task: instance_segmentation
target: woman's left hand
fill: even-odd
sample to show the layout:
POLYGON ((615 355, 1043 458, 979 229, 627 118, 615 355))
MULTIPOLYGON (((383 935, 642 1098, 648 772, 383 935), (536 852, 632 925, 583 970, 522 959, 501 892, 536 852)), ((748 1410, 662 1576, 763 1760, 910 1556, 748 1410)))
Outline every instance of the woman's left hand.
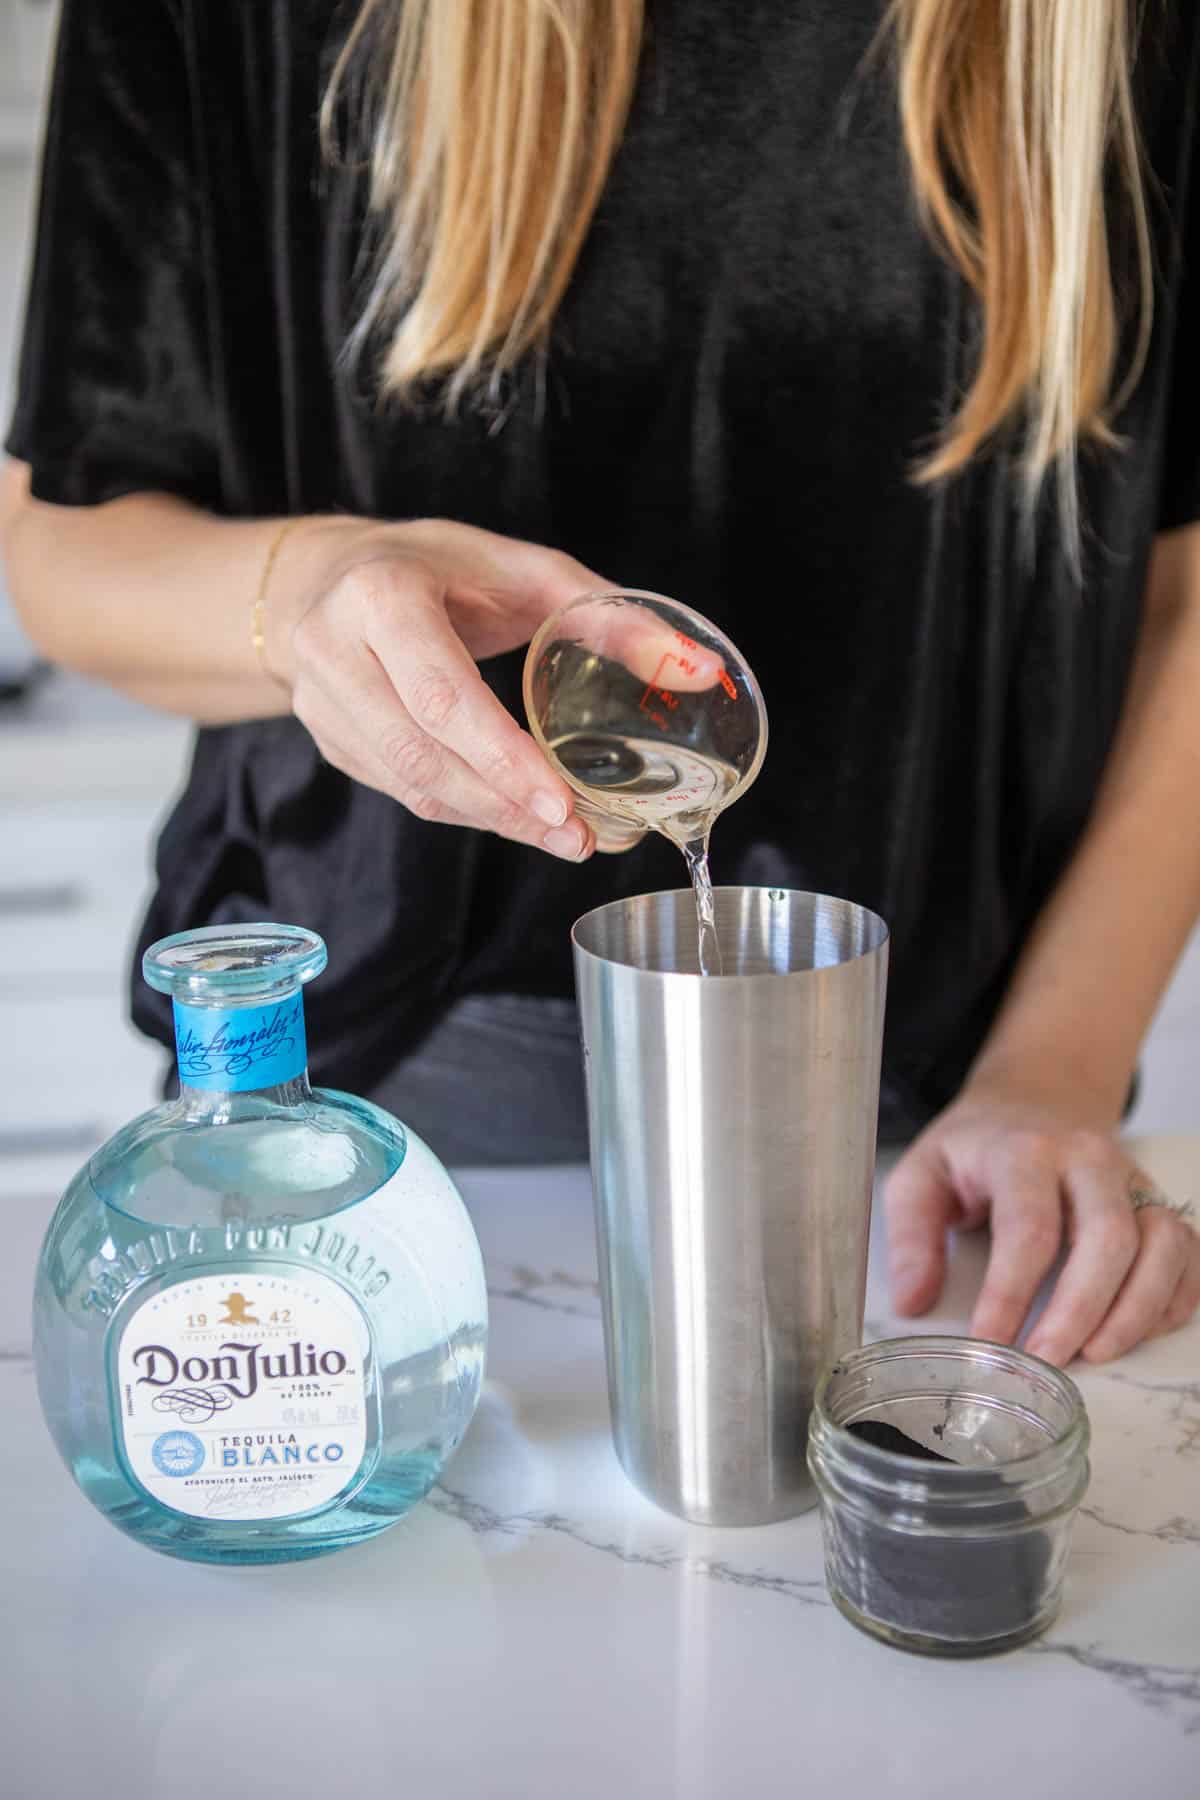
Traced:
POLYGON ((971 1334, 1006 1343, 1016 1340, 1041 1283, 1066 1242, 1069 1254, 1026 1349, 1060 1366, 1079 1353, 1095 1363, 1118 1357, 1143 1340, 1185 1325, 1200 1304, 1200 1233, 1162 1204, 1133 1205, 1135 1194, 1156 1192, 1156 1185, 1125 1152, 1085 1098, 1029 1079, 969 1081, 960 1094, 908 1148, 887 1180, 884 1191, 893 1305, 902 1316, 925 1312, 943 1288, 947 1228, 973 1229, 991 1223, 991 1243, 985 1279, 971 1319, 971 1334))

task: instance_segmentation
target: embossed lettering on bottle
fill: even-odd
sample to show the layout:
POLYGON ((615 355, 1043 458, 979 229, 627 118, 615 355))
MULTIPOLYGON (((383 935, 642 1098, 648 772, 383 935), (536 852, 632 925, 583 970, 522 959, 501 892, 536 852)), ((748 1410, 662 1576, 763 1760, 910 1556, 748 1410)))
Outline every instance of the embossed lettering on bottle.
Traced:
POLYGON ((136 1307, 119 1326, 111 1361, 118 1440, 128 1472, 157 1502, 184 1514, 211 1519, 275 1518, 304 1514, 331 1503, 354 1485, 368 1447, 371 1340, 367 1321, 354 1298, 316 1270, 265 1274, 235 1267, 167 1286, 136 1307))

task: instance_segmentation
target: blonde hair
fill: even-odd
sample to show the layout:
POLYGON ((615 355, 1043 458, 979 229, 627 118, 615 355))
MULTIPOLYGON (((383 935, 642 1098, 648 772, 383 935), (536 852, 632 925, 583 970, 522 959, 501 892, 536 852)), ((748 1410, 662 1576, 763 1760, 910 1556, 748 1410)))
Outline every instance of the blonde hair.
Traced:
POLYGON ((364 0, 329 84, 321 117, 326 147, 334 143, 334 108, 349 80, 355 113, 365 111, 369 141, 369 200, 382 231, 371 286, 350 345, 359 348, 382 325, 389 340, 378 371, 385 391, 405 393, 431 378, 442 378, 451 404, 469 390, 495 385, 531 346, 543 341, 569 280, 621 137, 636 76, 642 32, 642 0, 364 0))
MULTIPOLYGON (((929 228, 982 303, 982 338, 972 383, 918 476, 928 482, 955 474, 1006 425, 1023 423, 1022 475, 1029 508, 1055 464, 1067 541, 1078 544, 1074 454, 1080 440, 1112 444, 1111 416, 1145 357, 1153 294, 1150 244, 1131 85, 1132 33, 1127 0, 892 0, 887 22, 896 48, 901 118, 917 202, 929 228), (1124 188, 1137 262, 1134 349, 1123 387, 1114 394, 1122 326, 1106 211, 1106 184, 1112 170, 1124 188)), ((452 406, 468 391, 491 390, 547 332, 571 276, 624 127, 637 73, 643 25, 643 0, 364 0, 326 94, 322 131, 332 147, 336 106, 349 81, 369 135, 369 198, 380 236, 370 287, 351 343, 359 348, 380 329, 387 343, 378 372, 384 391, 402 395, 437 380, 452 406)))

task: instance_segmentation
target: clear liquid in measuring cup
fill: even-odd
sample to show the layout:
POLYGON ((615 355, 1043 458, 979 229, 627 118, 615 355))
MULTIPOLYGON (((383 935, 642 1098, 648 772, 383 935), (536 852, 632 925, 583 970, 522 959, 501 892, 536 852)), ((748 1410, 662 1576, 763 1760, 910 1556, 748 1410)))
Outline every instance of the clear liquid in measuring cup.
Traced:
POLYGON ((734 766, 668 742, 599 731, 582 731, 566 734, 551 744, 555 757, 606 813, 657 830, 670 839, 683 853, 696 899, 700 972, 707 975, 722 973, 722 961, 715 919, 715 904, 708 863, 708 845, 712 824, 740 777, 734 766))

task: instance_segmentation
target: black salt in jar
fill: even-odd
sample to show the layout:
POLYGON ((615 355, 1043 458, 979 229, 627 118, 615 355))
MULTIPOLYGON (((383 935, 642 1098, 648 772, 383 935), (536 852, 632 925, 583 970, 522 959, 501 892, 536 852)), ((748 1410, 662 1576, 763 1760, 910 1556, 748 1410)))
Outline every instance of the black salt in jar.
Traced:
POLYGON ((820 1499, 827 1582, 837 1607, 857 1626, 900 1648, 950 1656, 979 1655, 1015 1647, 1042 1632, 1058 1612, 1071 1526, 1089 1479, 1087 1414, 1075 1383, 1052 1366, 1021 1351, 977 1339, 925 1336, 876 1342, 840 1359, 820 1378, 810 1423, 808 1462, 820 1499))

